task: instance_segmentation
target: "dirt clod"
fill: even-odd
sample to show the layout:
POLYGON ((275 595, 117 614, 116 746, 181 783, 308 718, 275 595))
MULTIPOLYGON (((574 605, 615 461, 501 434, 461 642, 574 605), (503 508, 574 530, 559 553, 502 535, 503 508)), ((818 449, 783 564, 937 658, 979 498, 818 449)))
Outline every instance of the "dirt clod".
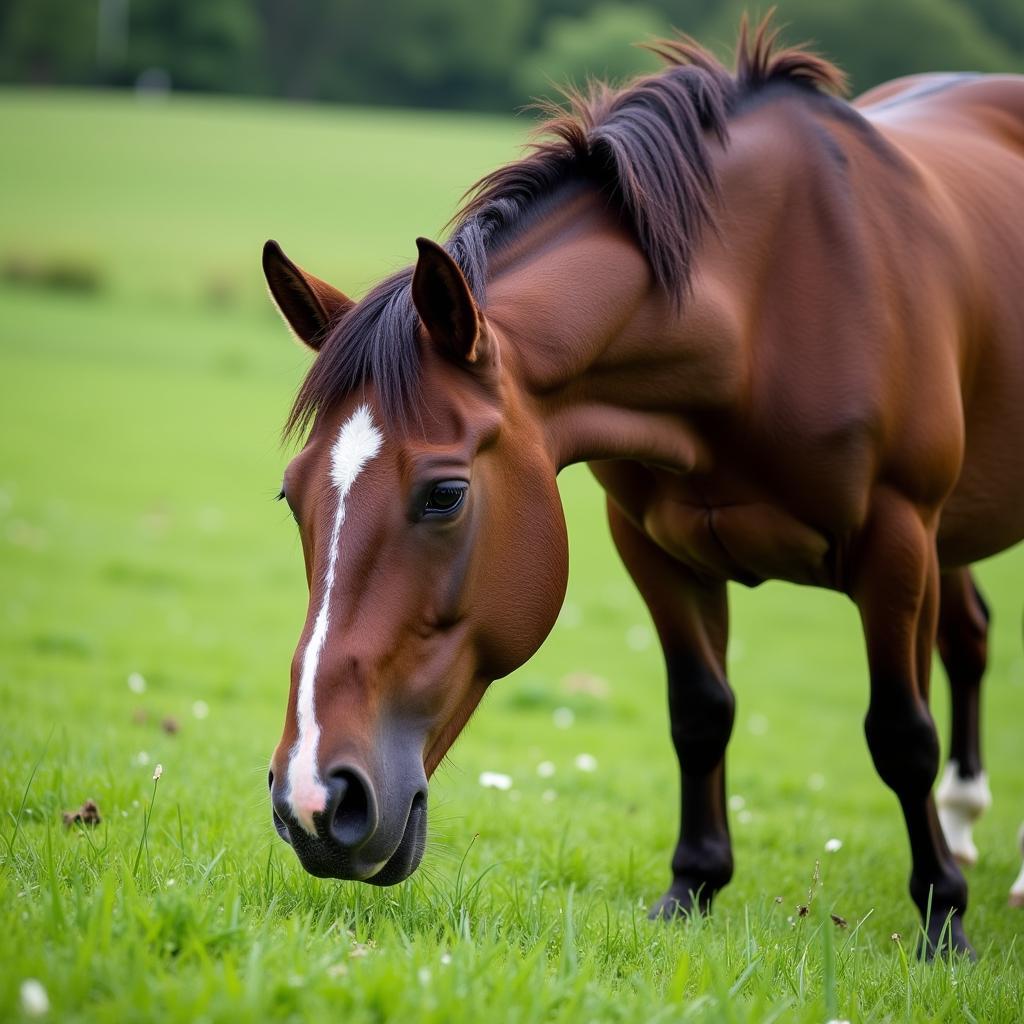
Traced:
POLYGON ((70 827, 76 824, 95 826, 101 822, 98 806, 94 800, 88 799, 76 810, 63 812, 62 819, 65 826, 70 827))

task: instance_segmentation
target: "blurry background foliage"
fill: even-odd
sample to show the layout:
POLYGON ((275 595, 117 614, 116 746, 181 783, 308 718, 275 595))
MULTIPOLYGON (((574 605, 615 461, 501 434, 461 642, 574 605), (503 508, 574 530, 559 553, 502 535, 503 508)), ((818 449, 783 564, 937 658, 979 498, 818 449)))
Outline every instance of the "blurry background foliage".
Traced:
MULTIPOLYGON (((588 75, 620 77, 655 66, 653 57, 628 44, 681 29, 724 52, 730 48, 741 10, 757 6, 743 0, 650 0, 635 4, 602 0, 373 0, 141 0, 0 0, 0 81, 37 84, 129 86, 140 82, 153 88, 240 93, 362 104, 506 111, 552 89, 551 82, 580 81, 588 75)), ((810 41, 847 70, 856 91, 897 75, 928 69, 1024 70, 1024 2, 1011 0, 782 0, 777 5, 789 42, 810 41)))

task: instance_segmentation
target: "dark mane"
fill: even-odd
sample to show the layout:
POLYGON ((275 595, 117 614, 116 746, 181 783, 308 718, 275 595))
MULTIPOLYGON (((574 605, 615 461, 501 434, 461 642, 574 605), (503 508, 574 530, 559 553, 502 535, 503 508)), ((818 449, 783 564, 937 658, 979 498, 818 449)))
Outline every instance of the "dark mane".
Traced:
MULTIPOLYGON (((461 268, 480 305, 485 307, 488 255, 520 226, 535 204, 564 184, 579 179, 606 193, 632 225, 657 282, 677 303, 683 300, 689 286, 692 257, 704 227, 710 222, 717 186, 707 140, 727 141, 728 117, 740 100, 770 85, 783 82, 812 91, 842 93, 846 78, 834 65, 804 49, 776 47, 779 32, 766 17, 751 35, 746 18, 742 19, 736 50, 736 72, 732 74, 708 51, 688 36, 656 41, 646 46, 668 65, 662 72, 638 78, 619 90, 599 80, 564 93, 568 105, 540 104, 548 117, 536 130, 526 156, 485 176, 471 188, 451 224, 453 230, 446 247, 461 268)), ((286 437, 306 431, 316 414, 372 379, 386 419, 401 422, 418 386, 417 316, 410 297, 411 267, 382 281, 331 330, 298 393, 285 426, 286 437)))

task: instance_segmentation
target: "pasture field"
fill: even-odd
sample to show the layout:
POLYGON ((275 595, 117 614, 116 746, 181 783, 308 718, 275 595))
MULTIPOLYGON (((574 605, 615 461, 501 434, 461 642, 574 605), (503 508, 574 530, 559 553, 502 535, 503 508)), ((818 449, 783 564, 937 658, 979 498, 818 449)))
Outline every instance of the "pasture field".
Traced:
MULTIPOLYGON (((421 871, 400 887, 380 889, 308 878, 271 828, 265 769, 283 720, 289 660, 306 611, 301 554, 288 511, 273 501, 286 460, 277 433, 307 360, 263 299, 258 254, 265 237, 277 237, 297 261, 353 292, 412 257, 415 235, 440 231, 464 185, 514 152, 526 126, 511 120, 182 99, 148 107, 120 95, 0 92, 0 416, 0 1020, 22 1019, 21 984, 36 978, 47 992, 50 1018, 63 1021, 723 1021, 1020 1021, 1024 1004, 1024 912, 1006 908, 1006 891, 1020 864, 1014 837, 1024 813, 1022 778, 1024 550, 983 564, 978 576, 994 610, 992 661, 983 717, 995 805, 976 830, 983 859, 972 871, 968 928, 981 962, 922 965, 912 957, 917 917, 905 889, 909 858, 897 802, 874 775, 861 730, 868 689, 856 611, 840 596, 779 585, 735 591, 731 669, 739 707, 729 766, 737 873, 708 921, 649 924, 643 910, 666 886, 679 802, 660 662, 646 615, 606 537, 601 498, 582 467, 563 476, 573 563, 566 609, 543 651, 513 677, 497 682, 431 786, 431 844, 421 871), (93 275, 89 286, 44 288, 45 267, 63 262, 93 275), (98 828, 62 827, 61 811, 95 798, 103 819, 98 828), (482 788, 483 771, 510 775, 510 790, 482 788)), ((946 682, 937 670, 933 703, 945 738, 946 682)))

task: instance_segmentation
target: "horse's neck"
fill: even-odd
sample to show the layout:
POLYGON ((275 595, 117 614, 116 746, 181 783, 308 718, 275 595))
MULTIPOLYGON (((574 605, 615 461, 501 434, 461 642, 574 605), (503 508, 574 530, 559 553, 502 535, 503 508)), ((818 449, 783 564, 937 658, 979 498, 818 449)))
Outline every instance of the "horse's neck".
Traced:
MULTIPOLYGON (((743 416, 754 361, 749 347, 755 343, 765 282, 783 253, 797 282, 797 267, 822 261, 827 239, 813 227, 818 221, 809 206, 822 203, 820 191, 811 187, 816 162, 804 147, 806 132, 786 118, 785 111, 767 109, 735 124, 729 148, 716 154, 722 194, 718 222, 706 229, 696 256, 692 285, 679 309, 654 283, 649 266, 630 231, 610 213, 604 200, 594 192, 578 193, 554 216, 528 231, 497 268, 489 290, 488 315, 510 351, 509 371, 536 405, 557 464, 629 457, 686 472, 704 460, 709 422, 719 430, 727 419, 743 416), (794 220, 805 227, 800 235, 793 229, 794 220)), ((780 310, 795 300, 784 282, 772 281, 772 305, 780 310)))
POLYGON ((594 202, 580 210, 561 235, 547 234, 528 256, 518 252, 489 284, 487 316, 501 337, 504 364, 541 416, 557 465, 607 458, 635 458, 687 470, 697 461, 697 439, 687 424, 687 415, 734 404, 746 370, 739 336, 743 314, 708 276, 698 273, 681 312, 654 282, 648 263, 630 233, 594 202))

